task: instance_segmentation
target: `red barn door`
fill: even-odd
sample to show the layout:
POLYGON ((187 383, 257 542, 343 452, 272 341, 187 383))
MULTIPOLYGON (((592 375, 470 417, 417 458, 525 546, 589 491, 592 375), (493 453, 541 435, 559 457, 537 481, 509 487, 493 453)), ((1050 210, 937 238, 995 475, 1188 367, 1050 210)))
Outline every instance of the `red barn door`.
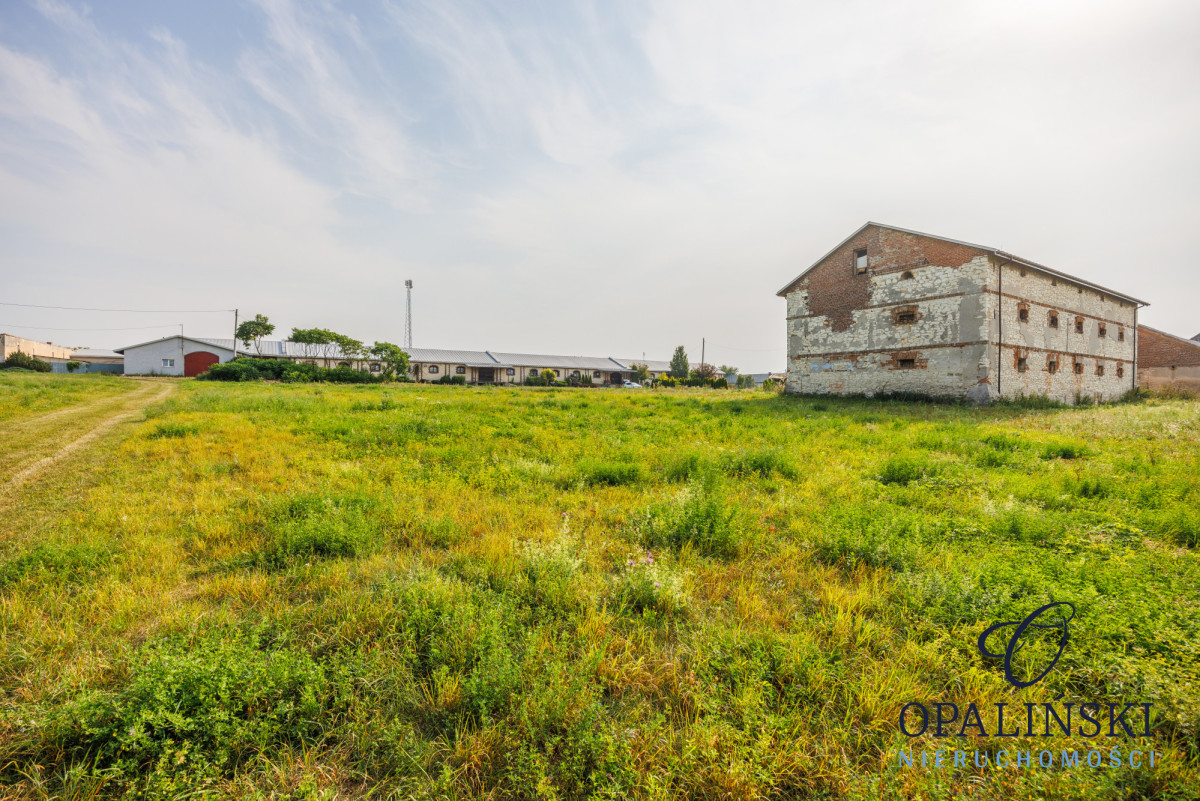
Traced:
POLYGON ((211 352, 201 351, 197 351, 186 354, 184 358, 184 375, 188 377, 195 377, 205 372, 214 364, 219 363, 219 357, 211 352))

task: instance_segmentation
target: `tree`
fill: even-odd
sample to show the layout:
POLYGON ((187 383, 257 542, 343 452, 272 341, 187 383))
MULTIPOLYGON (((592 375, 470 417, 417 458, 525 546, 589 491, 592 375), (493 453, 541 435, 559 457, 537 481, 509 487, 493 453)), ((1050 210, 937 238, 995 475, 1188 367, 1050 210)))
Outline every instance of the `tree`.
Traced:
POLYGON ((753 375, 747 374, 743 374, 737 376, 737 389, 753 389, 755 385, 753 375))
POLYGON ((261 356, 261 341, 274 332, 275 326, 271 324, 266 316, 258 314, 252 319, 243 321, 237 328, 234 336, 243 343, 244 347, 249 348, 252 341, 255 346, 256 354, 261 356))
POLYGON ((398 346, 387 342, 375 342, 369 354, 383 363, 383 375, 390 380, 407 378, 409 367, 409 355, 398 346))
POLYGON ((670 362, 670 373, 671 377, 679 379, 686 379, 689 374, 689 364, 687 355, 684 346, 680 345, 675 350, 672 358, 670 362))
POLYGON ((738 377, 739 370, 736 366, 726 365, 722 365, 718 368, 724 375, 725 378, 731 386, 736 384, 738 377))
POLYGON ((644 383, 650 379, 648 365, 644 364, 632 363, 631 366, 633 376, 633 380, 638 383, 644 383))
POLYGON ((557 377, 552 369, 546 368, 541 371, 541 376, 547 385, 555 385, 557 377))
POLYGON ((697 378, 707 380, 712 379, 716 377, 716 369, 713 365, 705 363, 700 363, 696 368, 693 375, 697 378))
POLYGON ((366 354, 367 350, 363 342, 359 341, 348 336, 331 332, 333 343, 340 352, 343 358, 349 361, 352 368, 354 362, 363 358, 366 354))
POLYGON ((293 328, 292 333, 287 340, 304 346, 305 357, 309 359, 319 356, 325 360, 328 367, 328 361, 339 346, 338 339, 341 335, 327 329, 314 328, 310 329, 301 329, 293 328))

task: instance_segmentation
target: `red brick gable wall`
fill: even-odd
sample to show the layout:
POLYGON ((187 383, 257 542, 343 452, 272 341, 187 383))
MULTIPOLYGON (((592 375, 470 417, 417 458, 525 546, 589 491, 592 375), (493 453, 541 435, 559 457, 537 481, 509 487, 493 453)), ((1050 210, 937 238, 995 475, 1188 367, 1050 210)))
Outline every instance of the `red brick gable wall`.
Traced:
POLYGON ((1137 356, 1139 367, 1167 367, 1200 366, 1200 343, 1194 344, 1165 335, 1143 326, 1138 326, 1137 356))
POLYGON ((788 290, 805 289, 808 293, 808 307, 811 314, 826 316, 833 331, 841 332, 849 329, 853 321, 853 311, 867 306, 871 299, 870 279, 873 275, 931 265, 956 268, 986 251, 938 239, 870 225, 820 262, 798 283, 788 290), (863 274, 856 273, 853 262, 854 251, 867 248, 868 272, 863 274))

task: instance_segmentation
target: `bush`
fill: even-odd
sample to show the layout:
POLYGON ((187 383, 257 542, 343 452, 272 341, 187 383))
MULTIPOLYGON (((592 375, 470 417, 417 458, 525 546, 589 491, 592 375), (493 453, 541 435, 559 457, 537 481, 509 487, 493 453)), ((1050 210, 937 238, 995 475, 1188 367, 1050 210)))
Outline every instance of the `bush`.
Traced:
POLYGON ((930 466, 925 462, 917 458, 909 456, 894 456, 882 465, 878 478, 881 483, 888 484, 906 485, 921 479, 930 473, 930 466))
POLYGON ((454 385, 466 385, 465 376, 461 375, 443 375, 434 381, 435 384, 454 385))
POLYGON ((214 364, 205 372, 198 376, 198 380, 234 382, 242 382, 260 380, 265 376, 248 360, 235 360, 230 362, 214 364))
POLYGON ((84 364, 83 362, 75 361, 73 360, 66 363, 66 368, 69 373, 73 373, 79 370, 84 364))
POLYGON ((47 733, 56 746, 85 757, 97 767, 135 776, 147 770, 158 782, 176 775, 189 783, 206 776, 228 775, 247 758, 282 743, 301 743, 320 732, 319 718, 330 687, 323 668, 307 652, 270 645, 261 634, 215 629, 196 643, 177 638, 146 647, 130 665, 130 678, 113 693, 91 692, 64 706, 47 733))
POLYGON ((9 356, 4 362, 3 366, 7 369, 13 368, 17 368, 29 370, 36 372, 50 372, 51 368, 48 363, 33 357, 20 351, 17 351, 9 356))
POLYGON ((768 478, 775 474, 788 479, 795 479, 798 475, 797 470, 779 450, 765 449, 756 451, 731 454, 725 457, 723 467, 727 474, 738 477, 754 476, 768 478))
POLYGON ((715 475, 710 473, 690 485, 673 503, 651 509, 635 522, 643 543, 648 546, 667 546, 677 549, 689 544, 702 554, 727 558, 735 556, 742 546, 743 534, 736 508, 727 507, 715 475))
POLYGON ((584 459, 577 464, 577 472, 584 484, 591 486, 601 485, 616 486, 640 483, 645 476, 642 466, 634 463, 610 462, 591 459, 584 459))
POLYGON ((710 384, 713 388, 720 389, 728 389, 729 387, 728 381, 724 377, 720 378, 712 379, 710 384))
POLYGON ((659 385, 663 387, 678 387, 680 383, 679 380, 673 377, 665 375, 658 380, 659 385))

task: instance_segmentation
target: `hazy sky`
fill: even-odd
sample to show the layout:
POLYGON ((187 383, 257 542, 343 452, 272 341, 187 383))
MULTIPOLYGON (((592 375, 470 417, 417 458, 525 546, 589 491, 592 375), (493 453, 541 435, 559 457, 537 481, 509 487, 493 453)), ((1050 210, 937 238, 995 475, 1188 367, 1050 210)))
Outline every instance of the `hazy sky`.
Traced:
MULTIPOLYGON (((0 301, 63 306, 240 310, 267 314, 285 335, 292 326, 333 328, 366 340, 402 341, 404 279, 415 280, 414 345, 661 358, 682 342, 694 358, 706 336, 709 360, 758 371, 784 368, 784 302, 773 293, 868 219, 994 246, 1150 301, 1142 321, 1188 337, 1200 332, 1200 263, 1195 242, 1200 205, 1200 2, 1178 2, 776 2, 688 0, 341 2, 130 0, 94 3, 0 2, 0 301)), ((59 331, 26 327, 101 328, 183 323, 193 336, 230 336, 231 315, 106 314, 0 307, 0 330, 70 344, 119 347, 173 330, 59 331)))

